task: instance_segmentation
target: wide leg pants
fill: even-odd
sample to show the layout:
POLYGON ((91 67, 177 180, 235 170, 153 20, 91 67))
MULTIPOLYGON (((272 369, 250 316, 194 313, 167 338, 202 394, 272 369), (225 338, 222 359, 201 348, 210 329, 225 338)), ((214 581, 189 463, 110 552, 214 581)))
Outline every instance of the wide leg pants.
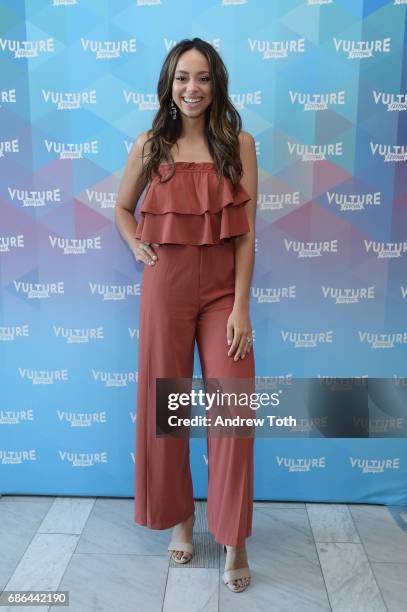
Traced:
MULTIPOLYGON (((193 488, 189 460, 189 437, 156 437, 156 378, 193 378, 194 343, 197 342, 203 378, 254 378, 255 366, 253 350, 237 361, 227 355, 226 323, 233 307, 235 282, 234 240, 213 246, 166 244, 153 246, 158 258, 153 266, 145 265, 142 277, 139 326, 138 381, 136 421, 135 484, 135 523, 154 529, 167 529, 187 519, 194 511, 193 488)), ((253 507, 253 455, 254 437, 219 437, 207 436, 208 462, 208 487, 207 500, 208 528, 218 543, 238 547, 244 547, 246 537, 251 535, 253 507)))

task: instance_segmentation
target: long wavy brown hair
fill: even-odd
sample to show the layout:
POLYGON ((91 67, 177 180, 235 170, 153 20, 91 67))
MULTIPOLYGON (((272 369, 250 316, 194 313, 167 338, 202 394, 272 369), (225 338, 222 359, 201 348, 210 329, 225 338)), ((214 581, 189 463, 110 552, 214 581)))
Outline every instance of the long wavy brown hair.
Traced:
POLYGON ((161 69, 157 88, 159 107, 152 124, 151 135, 144 144, 142 156, 143 160, 143 174, 147 181, 152 180, 153 173, 159 175, 161 183, 171 179, 175 172, 175 163, 170 150, 177 141, 181 133, 182 121, 179 111, 175 121, 170 114, 170 103, 172 95, 172 86, 178 60, 182 53, 194 48, 205 55, 209 64, 213 95, 213 100, 205 111, 205 133, 209 151, 218 173, 219 180, 218 187, 222 176, 228 177, 232 184, 233 194, 237 192, 242 174, 242 166, 240 158, 240 145, 238 136, 242 128, 242 121, 240 115, 229 99, 228 92, 228 73, 225 65, 219 54, 211 45, 200 38, 196 37, 192 39, 184 39, 174 46, 165 59, 161 69), (172 172, 165 181, 159 171, 159 163, 172 163, 172 172), (146 162, 144 165, 144 147, 151 142, 146 162))

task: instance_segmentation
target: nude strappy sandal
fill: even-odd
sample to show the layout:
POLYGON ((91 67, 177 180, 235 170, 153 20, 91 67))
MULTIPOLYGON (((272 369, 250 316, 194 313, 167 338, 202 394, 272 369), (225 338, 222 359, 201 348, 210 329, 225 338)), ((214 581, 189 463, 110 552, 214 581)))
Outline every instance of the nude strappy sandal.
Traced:
MULTIPOLYGON (((226 570, 223 573, 223 581, 228 588, 233 592, 241 592, 245 590, 250 583, 251 576, 248 565, 242 568, 226 570), (249 578, 248 584, 243 586, 233 586, 233 581, 242 578, 249 578)), ((224 544, 224 552, 227 553, 226 547, 224 544)))
MULTIPOLYGON (((192 559, 194 550, 193 548, 193 544, 189 542, 185 542, 175 541, 172 540, 168 547, 168 551, 171 552, 171 559, 177 563, 182 564, 188 563, 192 559), (182 556, 179 560, 172 554, 177 551, 188 552, 191 555, 186 560, 182 560, 182 556)), ((193 527, 195 522, 195 513, 193 519, 193 527)))

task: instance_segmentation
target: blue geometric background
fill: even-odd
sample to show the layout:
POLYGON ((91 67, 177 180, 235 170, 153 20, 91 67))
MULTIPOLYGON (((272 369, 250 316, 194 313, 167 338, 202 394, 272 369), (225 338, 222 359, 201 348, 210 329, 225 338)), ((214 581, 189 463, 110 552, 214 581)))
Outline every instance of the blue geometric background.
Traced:
MULTIPOLYGON (((195 2, 187 0, 0 0, 0 284, 0 493, 133 496, 135 402, 137 386, 138 312, 142 266, 136 262, 114 225, 115 198, 130 147, 139 133, 149 128, 158 107, 156 89, 159 71, 168 50, 182 38, 203 37, 219 51, 230 73, 229 94, 256 143, 259 171, 255 265, 251 290, 251 312, 258 383, 284 378, 374 377, 392 380, 403 390, 407 385, 407 198, 406 1, 218 0, 195 2)), ((407 455, 404 438, 397 435, 406 422, 393 421, 390 403, 378 422, 369 423, 371 431, 386 432, 381 438, 322 438, 309 415, 301 439, 277 438, 255 440, 255 498, 407 504, 407 455)), ((205 439, 190 440, 195 497, 206 497, 207 476, 205 439)), ((194 375, 201 375, 197 351, 194 375)), ((329 421, 328 407, 319 408, 329 421)))

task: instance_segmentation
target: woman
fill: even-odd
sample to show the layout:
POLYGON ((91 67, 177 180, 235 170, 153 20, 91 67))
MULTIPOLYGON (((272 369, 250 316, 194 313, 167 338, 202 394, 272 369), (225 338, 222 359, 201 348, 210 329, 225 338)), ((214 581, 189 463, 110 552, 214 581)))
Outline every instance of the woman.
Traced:
MULTIPOLYGON (((168 54, 162 67, 158 84, 159 108, 150 131, 139 135, 132 147, 119 190, 116 209, 117 227, 138 261, 144 263, 140 307, 139 372, 136 429, 135 522, 153 529, 174 527, 169 549, 175 562, 184 563, 191 559, 194 504, 189 461, 189 438, 156 437, 155 405, 155 378, 192 378, 194 342, 198 344, 203 378, 244 378, 254 380, 254 359, 249 311, 249 290, 254 261, 257 190, 257 165, 254 139, 249 133, 241 131, 241 117, 228 98, 228 74, 222 60, 213 47, 199 38, 181 40, 168 54), (135 205, 148 184, 138 225, 134 217, 135 205)), ((244 590, 250 582, 244 539, 251 534, 253 502, 253 437, 214 437, 208 436, 208 527, 216 541, 223 544, 226 555, 224 582, 234 593, 244 590)))

